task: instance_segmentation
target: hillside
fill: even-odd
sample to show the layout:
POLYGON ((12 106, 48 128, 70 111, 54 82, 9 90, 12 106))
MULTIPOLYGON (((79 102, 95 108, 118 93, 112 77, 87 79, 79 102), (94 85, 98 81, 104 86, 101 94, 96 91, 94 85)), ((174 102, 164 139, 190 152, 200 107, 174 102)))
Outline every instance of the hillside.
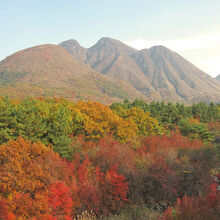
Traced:
POLYGON ((200 101, 208 101, 220 102, 220 87, 218 82, 207 74, 202 71, 186 60, 178 54, 162 46, 157 46, 139 51, 128 46, 119 41, 109 38, 102 38, 93 46, 87 49, 83 48, 74 40, 70 40, 59 44, 72 54, 76 58, 85 63, 90 65, 91 68, 108 76, 114 80, 122 80, 129 84, 136 89, 146 97, 156 100, 181 101, 187 102, 200 101))
MULTIPOLYGON (((136 89, 140 91, 144 95, 150 98, 160 98, 160 96, 155 90, 149 83, 144 74, 138 66, 133 60, 130 56, 138 51, 116 40, 108 38, 101 38, 95 45, 90 48, 86 50, 86 54, 83 61, 97 71, 112 78, 114 80, 122 80, 128 83, 136 89)), ((71 44, 70 42, 68 44, 64 42, 59 45, 63 47, 68 51, 75 51, 70 53, 76 58, 80 57, 79 53, 82 50, 76 50, 72 49, 78 47, 78 43, 72 39, 71 44)))
POLYGON ((82 63, 77 60, 65 50, 62 47, 54 45, 41 45, 20 51, 8 57, 0 62, 0 89, 1 95, 8 95, 13 97, 34 96, 52 96, 65 97, 75 99, 81 99, 79 98, 97 100, 105 102, 111 102, 114 100, 118 100, 132 97, 133 98, 137 97, 141 98, 143 97, 139 92, 123 83, 117 84, 101 74, 91 69, 89 66, 82 63))
POLYGON ((88 49, 81 47, 77 41, 73 40, 62 42, 59 46, 55 45, 42 45, 26 49, 13 54, 0 62, 0 89, 1 95, 8 95, 12 97, 39 96, 47 97, 54 96, 75 99, 96 100, 107 103, 118 100, 139 98, 148 101, 176 101, 188 103, 202 101, 209 102, 211 101, 220 103, 220 87, 219 82, 200 70, 178 54, 162 46, 157 46, 139 51, 128 46, 117 40, 109 38, 101 38, 95 45, 88 49))
POLYGON ((178 99, 183 99, 187 101, 207 100, 210 99, 215 100, 219 100, 217 95, 220 95, 220 88, 217 82, 207 74, 203 72, 182 57, 178 54, 162 46, 155 46, 148 50, 144 50, 140 51, 132 56, 135 61, 143 71, 150 83, 156 90, 160 92, 161 96, 165 99, 171 97, 178 99))

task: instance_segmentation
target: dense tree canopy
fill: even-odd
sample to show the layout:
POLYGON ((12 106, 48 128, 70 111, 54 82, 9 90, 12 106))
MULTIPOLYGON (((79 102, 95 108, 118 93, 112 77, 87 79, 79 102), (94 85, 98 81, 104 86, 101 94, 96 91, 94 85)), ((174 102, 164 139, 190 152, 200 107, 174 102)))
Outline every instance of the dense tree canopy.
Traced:
MULTIPOLYGON (((143 210, 148 209, 152 213, 157 213, 151 218, 172 219, 176 216, 180 219, 202 219, 200 213, 206 213, 204 219, 218 219, 220 202, 219 196, 220 169, 220 148, 217 142, 213 142, 214 138, 220 135, 220 105, 199 103, 188 106, 177 104, 158 102, 146 103, 140 99, 130 102, 126 100, 122 103, 113 103, 110 107, 97 102, 90 102, 80 101, 75 103, 64 99, 34 99, 10 100, 4 97, 0 102, 0 219, 64 219, 83 218, 84 213, 101 218, 111 215, 124 215, 139 207, 143 210)), ((129 218, 140 218, 134 210, 129 218)), ((149 212, 144 218, 150 219, 149 212)))

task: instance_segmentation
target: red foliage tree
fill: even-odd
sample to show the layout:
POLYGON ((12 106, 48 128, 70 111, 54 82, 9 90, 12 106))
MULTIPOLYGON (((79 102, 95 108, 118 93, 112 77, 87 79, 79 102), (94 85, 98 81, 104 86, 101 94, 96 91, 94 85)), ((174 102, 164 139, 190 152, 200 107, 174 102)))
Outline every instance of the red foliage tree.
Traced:
POLYGON ((66 186, 64 182, 55 182, 49 186, 49 200, 48 198, 49 203, 52 207, 52 215, 58 217, 62 216, 63 217, 70 217, 71 215, 73 204, 69 188, 66 186))
POLYGON ((86 210, 93 210, 96 214, 100 213, 101 207, 102 209, 100 202, 100 195, 98 186, 99 182, 99 176, 100 176, 98 167, 95 167, 91 162, 87 156, 84 161, 80 164, 79 165, 77 176, 78 180, 78 195, 80 199, 81 205, 81 211, 86 210))
POLYGON ((128 191, 129 189, 127 180, 126 182, 126 177, 123 176, 118 173, 118 165, 113 165, 110 170, 105 173, 107 174, 101 176, 100 181, 100 188, 102 195, 102 208, 104 213, 106 214, 110 212, 115 212, 117 211, 128 201, 127 196, 128 191))
POLYGON ((211 184, 209 193, 205 196, 203 197, 191 197, 185 196, 181 199, 178 199, 176 204, 175 207, 169 207, 165 212, 162 218, 164 220, 172 220, 176 219, 181 220, 218 220, 220 215, 220 193, 217 189, 217 185, 215 184, 211 184))
POLYGON ((135 159, 136 161, 135 153, 134 149, 133 149, 127 145, 119 143, 118 141, 114 140, 112 136, 108 136, 104 138, 99 141, 98 146, 98 150, 96 156, 96 161, 100 168, 101 167, 105 170, 109 170, 114 164, 118 164, 118 170, 124 174, 125 174, 129 175, 130 173, 135 174, 136 171, 135 166, 135 159))
POLYGON ((124 201, 128 201, 127 197, 128 187, 128 183, 126 181, 126 177, 125 177, 122 175, 118 174, 117 169, 118 171, 118 165, 113 165, 111 169, 106 173, 106 179, 110 181, 110 183, 112 186, 111 192, 113 196, 113 198, 118 202, 120 206, 124 201))
POLYGON ((8 211, 7 204, 5 200, 0 200, 0 219, 5 220, 3 219, 8 219, 8 211))

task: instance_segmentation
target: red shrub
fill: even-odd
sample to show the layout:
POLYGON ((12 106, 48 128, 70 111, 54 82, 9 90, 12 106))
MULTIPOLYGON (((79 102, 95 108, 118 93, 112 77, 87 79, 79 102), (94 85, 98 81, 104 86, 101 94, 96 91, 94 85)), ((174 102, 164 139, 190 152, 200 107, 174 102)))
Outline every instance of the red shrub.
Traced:
POLYGON ((71 214, 72 208, 74 204, 73 204, 69 188, 66 186, 64 182, 55 182, 55 183, 50 185, 49 190, 49 200, 48 198, 49 203, 52 207, 52 212, 53 216, 67 216, 67 217, 71 216, 71 214))
POLYGON ((182 220, 218 220, 220 215, 220 193, 217 189, 217 185, 213 184, 210 187, 210 192, 204 197, 197 197, 199 198, 185 196, 181 199, 178 199, 176 204, 174 208, 169 207, 164 214, 162 218, 164 220, 171 220, 175 219, 182 220))
POLYGON ((90 161, 88 157, 86 157, 84 161, 79 165, 78 170, 77 176, 78 182, 78 195, 80 200, 81 206, 81 210, 92 210, 97 214, 100 212, 101 208, 100 197, 98 185, 99 183, 99 169, 93 165, 90 161))
POLYGON ((99 149, 97 153, 96 158, 97 163, 102 169, 107 170, 111 168, 114 164, 118 164, 118 169, 122 172, 127 174, 132 173, 134 174, 136 172, 135 165, 136 156, 135 158, 135 152, 133 149, 126 145, 124 145, 113 139, 113 137, 109 136, 107 137, 106 137, 101 140, 100 141, 98 145, 99 149))

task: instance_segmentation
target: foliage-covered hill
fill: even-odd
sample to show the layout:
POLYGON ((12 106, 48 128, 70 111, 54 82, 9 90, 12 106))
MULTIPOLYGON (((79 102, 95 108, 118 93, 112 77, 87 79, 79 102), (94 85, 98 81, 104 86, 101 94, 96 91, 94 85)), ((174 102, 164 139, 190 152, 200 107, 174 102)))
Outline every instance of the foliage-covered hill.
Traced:
POLYGON ((12 97, 37 96, 54 96, 76 99, 82 98, 83 99, 98 100, 104 102, 111 102, 114 100, 118 100, 128 98, 143 97, 139 92, 124 83, 116 83, 82 63, 77 60, 61 47, 54 45, 41 45, 20 51, 8 57, 0 62, 0 95, 8 95, 12 97))
POLYGON ((146 97, 156 100, 182 101, 186 102, 201 101, 211 101, 220 102, 220 87, 218 82, 207 74, 197 68, 178 54, 162 46, 156 46, 151 48, 138 51, 126 45, 119 41, 109 38, 101 38, 95 45, 90 48, 86 49, 80 46, 79 43, 74 40, 65 41, 59 45, 63 47, 76 58, 90 65, 94 69, 116 80, 120 79, 131 85, 146 97))

